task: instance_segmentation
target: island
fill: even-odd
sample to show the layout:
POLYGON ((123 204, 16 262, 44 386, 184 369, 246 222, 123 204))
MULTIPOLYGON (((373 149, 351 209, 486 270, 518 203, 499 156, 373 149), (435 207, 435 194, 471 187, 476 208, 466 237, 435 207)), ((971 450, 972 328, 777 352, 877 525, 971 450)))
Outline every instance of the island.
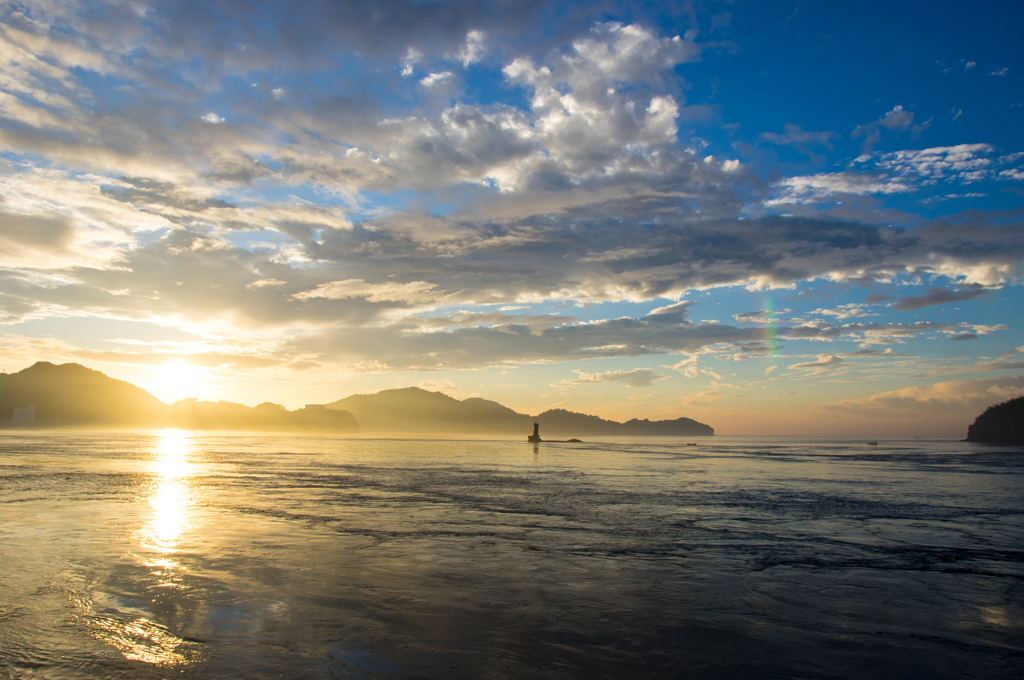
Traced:
POLYGON ((1024 395, 1001 403, 990 406, 976 418, 973 424, 969 426, 966 442, 987 443, 1024 444, 1024 395))

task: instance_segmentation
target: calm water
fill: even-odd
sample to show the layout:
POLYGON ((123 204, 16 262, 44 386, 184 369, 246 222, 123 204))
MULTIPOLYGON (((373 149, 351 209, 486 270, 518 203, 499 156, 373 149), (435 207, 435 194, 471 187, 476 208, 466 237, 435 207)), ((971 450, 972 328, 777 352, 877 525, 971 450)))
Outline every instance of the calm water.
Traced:
POLYGON ((1019 449, 927 440, 880 441, 877 447, 854 441, 735 438, 582 444, 531 444, 503 441, 416 441, 162 433, 7 433, 0 437, 0 677, 19 678, 876 678, 1024 677, 1024 453, 1019 449))

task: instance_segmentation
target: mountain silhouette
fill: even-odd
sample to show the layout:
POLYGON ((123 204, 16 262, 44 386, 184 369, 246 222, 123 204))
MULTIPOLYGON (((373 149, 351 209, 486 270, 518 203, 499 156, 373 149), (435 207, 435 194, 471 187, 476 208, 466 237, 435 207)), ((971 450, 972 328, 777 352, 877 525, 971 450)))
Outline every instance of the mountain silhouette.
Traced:
POLYGON ((201 402, 194 399, 182 400, 169 406, 134 384, 111 378, 100 372, 72 363, 57 365, 42 361, 17 373, 0 375, 0 424, 8 422, 15 409, 34 407, 34 425, 91 428, 175 428, 201 430, 219 430, 348 433, 358 432, 358 425, 350 413, 309 407, 291 412, 275 404, 262 404, 254 408, 228 402, 201 402))
POLYGON ((661 421, 633 420, 622 423, 562 409, 553 409, 535 416, 520 413, 493 401, 479 398, 458 400, 439 392, 432 392, 415 387, 385 390, 374 394, 353 395, 324 406, 309 406, 293 411, 269 402, 252 407, 230 402, 206 402, 189 398, 167 405, 137 386, 74 363, 58 365, 43 361, 14 374, 0 373, 0 426, 9 425, 16 409, 34 408, 34 427, 116 428, 177 428, 191 430, 212 430, 314 432, 334 434, 371 433, 417 433, 527 436, 536 420, 546 436, 713 436, 713 428, 688 418, 661 421))
POLYGON ((59 365, 41 361, 15 374, 0 373, 0 421, 7 421, 14 409, 35 406, 35 424, 48 426, 71 425, 98 427, 152 427, 166 419, 167 405, 144 390, 130 383, 111 378, 100 372, 74 363, 59 365))
POLYGON ((347 410, 356 418, 363 433, 485 434, 528 435, 534 421, 538 421, 545 436, 710 436, 714 434, 713 428, 688 418, 658 421, 640 420, 635 419, 622 423, 562 409, 553 409, 534 416, 519 413, 494 401, 478 398, 470 398, 460 401, 442 393, 412 387, 386 390, 372 394, 354 395, 328 404, 326 408, 347 410))

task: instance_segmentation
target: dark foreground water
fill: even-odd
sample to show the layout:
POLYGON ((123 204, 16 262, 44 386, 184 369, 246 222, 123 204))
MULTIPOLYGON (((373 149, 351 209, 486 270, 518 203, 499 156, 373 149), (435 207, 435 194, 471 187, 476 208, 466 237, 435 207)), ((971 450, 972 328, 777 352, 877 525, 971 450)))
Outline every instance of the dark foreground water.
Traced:
POLYGON ((921 440, 865 442, 715 437, 695 440, 532 445, 497 441, 412 441, 162 433, 0 433, 0 678, 904 678, 1024 678, 1024 454, 1018 449, 921 440))

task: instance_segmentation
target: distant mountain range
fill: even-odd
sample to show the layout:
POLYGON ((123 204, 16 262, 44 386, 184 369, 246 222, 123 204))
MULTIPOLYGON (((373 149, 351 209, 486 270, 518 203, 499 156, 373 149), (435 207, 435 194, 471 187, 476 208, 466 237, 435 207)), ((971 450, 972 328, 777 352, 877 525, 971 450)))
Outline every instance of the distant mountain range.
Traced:
POLYGON ((15 374, 0 373, 0 426, 12 423, 17 409, 23 418, 27 407, 35 407, 31 417, 35 426, 122 428, 176 428, 194 430, 224 430, 334 433, 403 433, 505 435, 529 435, 535 421, 540 423, 542 437, 627 436, 709 436, 715 434, 713 428, 688 418, 654 421, 635 419, 622 423, 555 408, 535 416, 518 413, 496 402, 478 398, 458 399, 413 387, 352 396, 323 406, 310 406, 293 411, 269 402, 254 407, 228 402, 204 402, 189 398, 167 405, 139 387, 73 363, 60 365, 39 362, 15 374))
POLYGON ((689 418, 655 421, 633 419, 623 423, 561 409, 548 410, 536 416, 521 414, 496 402, 478 398, 458 400, 444 394, 411 387, 386 390, 373 394, 355 395, 328 404, 327 408, 349 411, 359 423, 362 432, 450 433, 455 434, 529 434, 535 421, 541 424, 541 437, 626 436, 712 436, 714 429, 689 418))
POLYGON ((47 362, 38 363, 15 374, 0 374, 0 425, 10 421, 16 409, 34 407, 34 425, 41 426, 120 428, 178 428, 182 429, 300 432, 347 434, 359 432, 359 427, 352 415, 343 411, 310 408, 288 411, 279 405, 266 403, 251 407, 229 402, 204 402, 188 398, 168 406, 134 384, 108 377, 102 373, 73 363, 57 365, 47 362))

